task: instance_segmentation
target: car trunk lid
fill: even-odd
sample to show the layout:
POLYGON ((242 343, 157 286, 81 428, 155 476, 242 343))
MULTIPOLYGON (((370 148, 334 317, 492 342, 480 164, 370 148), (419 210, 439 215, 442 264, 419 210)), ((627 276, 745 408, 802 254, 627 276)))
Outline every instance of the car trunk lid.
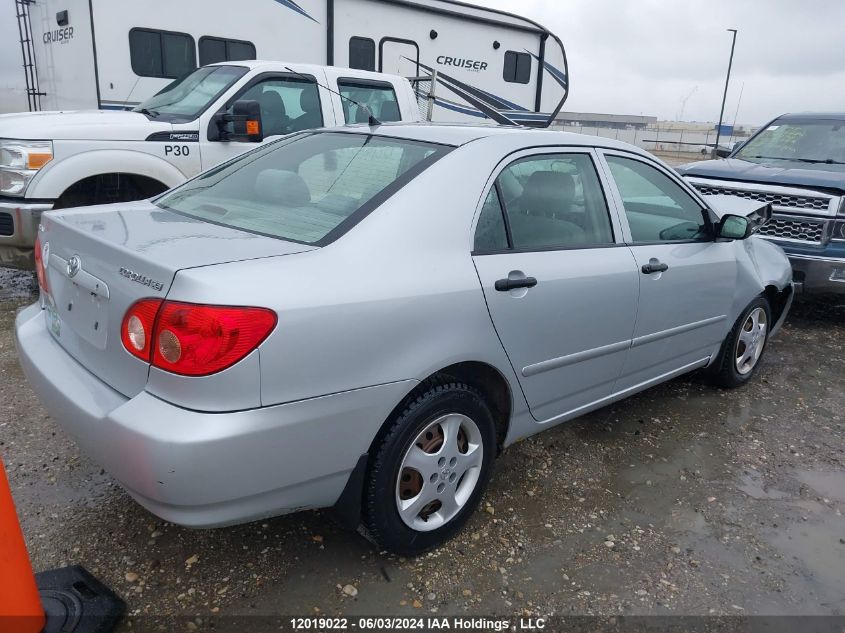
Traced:
POLYGON ((42 296, 48 328, 56 341, 88 370, 129 398, 144 390, 150 366, 123 349, 120 333, 123 318, 130 306, 143 297, 165 298, 178 270, 249 259, 279 256, 311 250, 309 246, 257 235, 199 220, 161 209, 148 201, 50 212, 44 215, 39 236, 47 274, 48 291, 42 296))

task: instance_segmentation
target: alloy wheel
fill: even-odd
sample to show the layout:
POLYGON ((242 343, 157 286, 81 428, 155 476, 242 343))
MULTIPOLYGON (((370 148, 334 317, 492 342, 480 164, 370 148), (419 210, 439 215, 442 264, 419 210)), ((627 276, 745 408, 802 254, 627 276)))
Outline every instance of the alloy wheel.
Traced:
POLYGON ((397 508, 402 521, 411 528, 418 531, 431 531, 443 526, 455 517, 469 500, 478 482, 483 462, 483 441, 481 432, 475 422, 464 414, 451 413, 437 418, 421 431, 406 452, 399 469, 395 492, 397 508))
POLYGON ((746 375, 752 371, 761 357, 766 342, 768 319, 766 312, 762 307, 757 307, 749 313, 739 333, 734 354, 736 371, 741 375, 746 375))

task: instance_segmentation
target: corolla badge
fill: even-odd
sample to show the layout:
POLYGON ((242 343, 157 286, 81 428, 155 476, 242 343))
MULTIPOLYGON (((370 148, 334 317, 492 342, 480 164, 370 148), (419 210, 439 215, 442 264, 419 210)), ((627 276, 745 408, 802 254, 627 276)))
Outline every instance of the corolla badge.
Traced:
POLYGON ((81 261, 78 256, 74 255, 68 260, 67 265, 67 274, 69 278, 73 278, 77 275, 81 268, 81 261))
POLYGON ((134 282, 151 288, 157 291, 163 291, 163 283, 150 278, 145 275, 137 273, 124 267, 121 267, 118 272, 122 276, 134 282))

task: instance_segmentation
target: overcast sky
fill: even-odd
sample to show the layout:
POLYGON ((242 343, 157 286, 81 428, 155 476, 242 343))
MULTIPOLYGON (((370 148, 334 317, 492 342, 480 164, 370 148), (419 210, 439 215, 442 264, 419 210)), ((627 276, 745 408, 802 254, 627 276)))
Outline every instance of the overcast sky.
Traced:
MULTIPOLYGON (((565 110, 626 114, 643 114, 671 120, 680 116, 683 98, 688 97, 683 113, 684 120, 713 121, 718 118, 730 47, 729 27, 739 29, 732 79, 725 116, 726 122, 733 122, 739 104, 738 123, 759 124, 782 112, 809 110, 845 110, 845 0, 518 0, 477 0, 478 4, 514 11, 540 22, 562 38, 568 55, 572 89, 565 110)), ((0 110, 7 110, 10 96, 24 109, 22 74, 12 0, 0 0, 0 110)), ((300 0, 304 6, 319 0, 300 0)))

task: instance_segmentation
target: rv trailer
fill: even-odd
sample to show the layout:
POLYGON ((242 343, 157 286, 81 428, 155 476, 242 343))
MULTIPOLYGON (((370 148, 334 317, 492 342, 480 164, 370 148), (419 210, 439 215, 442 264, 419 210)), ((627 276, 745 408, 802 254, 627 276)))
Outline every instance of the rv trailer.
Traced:
POLYGON ((15 0, 30 110, 128 109, 157 93, 174 80, 205 64, 253 59, 280 60, 345 67, 415 77, 421 108, 434 121, 476 120, 487 117, 504 122, 544 125, 561 109, 568 92, 568 71, 564 47, 560 39, 546 28, 523 16, 451 0, 250 0, 238 4, 211 0, 144 0, 15 0))

